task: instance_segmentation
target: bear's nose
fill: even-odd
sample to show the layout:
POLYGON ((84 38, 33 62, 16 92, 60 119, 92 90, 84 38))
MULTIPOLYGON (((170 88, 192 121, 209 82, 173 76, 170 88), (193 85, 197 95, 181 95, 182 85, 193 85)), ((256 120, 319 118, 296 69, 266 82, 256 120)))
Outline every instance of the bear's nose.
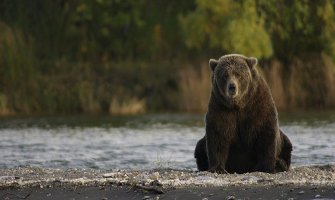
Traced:
POLYGON ((228 91, 231 96, 234 96, 236 93, 236 85, 234 83, 230 83, 228 86, 228 91))

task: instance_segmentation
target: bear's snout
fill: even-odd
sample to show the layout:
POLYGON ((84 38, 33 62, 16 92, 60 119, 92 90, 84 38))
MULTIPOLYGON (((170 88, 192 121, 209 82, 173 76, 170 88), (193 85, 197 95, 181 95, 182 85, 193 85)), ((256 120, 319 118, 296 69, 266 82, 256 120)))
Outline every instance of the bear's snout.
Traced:
POLYGON ((236 93, 236 85, 234 83, 230 83, 228 86, 228 91, 231 96, 234 96, 236 93))
POLYGON ((227 88, 227 96, 231 98, 235 98, 233 97, 237 96, 238 91, 238 87, 236 83, 234 82, 236 81, 228 81, 227 88))

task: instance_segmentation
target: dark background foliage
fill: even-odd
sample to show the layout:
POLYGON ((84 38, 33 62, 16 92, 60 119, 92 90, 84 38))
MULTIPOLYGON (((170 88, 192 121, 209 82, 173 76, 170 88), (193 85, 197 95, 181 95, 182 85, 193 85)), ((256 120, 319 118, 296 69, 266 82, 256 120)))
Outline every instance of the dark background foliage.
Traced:
POLYGON ((206 108, 210 87, 210 73, 206 64, 209 58, 216 58, 227 53, 237 53, 258 57, 260 65, 259 69, 268 81, 279 109, 304 109, 331 108, 335 106, 335 28, 334 1, 328 0, 313 1, 259 0, 234 1, 230 0, 187 0, 183 1, 117 0, 34 0, 30 1, 10 0, 0 0, 0 115, 16 114, 91 113, 129 114, 148 112, 175 111, 203 112, 206 108))

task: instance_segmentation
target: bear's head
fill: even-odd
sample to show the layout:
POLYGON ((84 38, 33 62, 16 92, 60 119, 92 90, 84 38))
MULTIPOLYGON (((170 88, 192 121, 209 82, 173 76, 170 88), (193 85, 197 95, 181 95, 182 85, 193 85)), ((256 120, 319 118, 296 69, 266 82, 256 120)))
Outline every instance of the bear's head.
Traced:
POLYGON ((247 57, 242 55, 236 54, 223 55, 219 60, 211 59, 209 61, 209 65, 213 72, 213 77, 212 88, 215 98, 221 102, 228 107, 244 107, 244 106, 249 95, 250 98, 250 91, 253 90, 253 80, 257 75, 255 67, 257 64, 257 59, 253 57, 247 57))

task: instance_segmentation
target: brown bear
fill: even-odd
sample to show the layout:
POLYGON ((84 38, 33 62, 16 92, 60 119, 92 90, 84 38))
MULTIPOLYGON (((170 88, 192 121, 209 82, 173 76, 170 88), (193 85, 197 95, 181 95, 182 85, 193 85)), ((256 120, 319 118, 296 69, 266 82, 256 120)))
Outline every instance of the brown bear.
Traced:
POLYGON ((272 173, 289 170, 291 159, 292 144, 289 139, 279 128, 277 111, 270 90, 265 81, 258 73, 255 68, 257 64, 257 59, 237 54, 224 55, 218 60, 210 59, 209 64, 213 73, 212 78, 212 88, 211 95, 205 120, 206 122, 206 134, 197 144, 195 150, 195 155, 197 166, 200 171, 206 171, 222 173, 243 173, 256 171, 272 173))

